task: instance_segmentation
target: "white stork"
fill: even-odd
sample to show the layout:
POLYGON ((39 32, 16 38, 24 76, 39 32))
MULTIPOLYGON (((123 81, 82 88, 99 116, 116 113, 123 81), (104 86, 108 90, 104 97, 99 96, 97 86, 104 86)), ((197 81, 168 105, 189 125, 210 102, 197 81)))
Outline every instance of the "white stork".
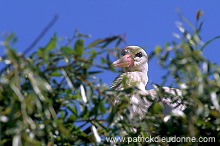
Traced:
MULTIPOLYGON (((157 97, 158 95, 158 91, 156 89, 146 90, 145 91, 145 87, 148 81, 148 74, 147 76, 148 68, 148 56, 146 52, 141 48, 137 46, 128 46, 123 49, 121 55, 123 56, 118 60, 112 63, 116 67, 122 67, 123 73, 118 76, 113 82, 111 86, 111 89, 119 91, 124 89, 126 87, 132 87, 134 86, 138 88, 138 92, 132 95, 130 95, 131 105, 129 108, 130 114, 130 118, 133 119, 137 119, 135 118, 141 119, 145 116, 148 109, 151 104, 146 98, 141 98, 140 95, 149 95, 153 98, 157 97)), ((182 111, 186 107, 179 103, 172 103, 171 99, 167 98, 162 98, 161 102, 163 106, 163 114, 166 115, 174 114, 180 112, 184 113, 182 111)), ((180 90, 174 88, 164 87, 163 86, 163 90, 167 93, 172 94, 178 97, 182 94, 180 90)), ((116 99, 115 101, 116 103, 121 99, 116 99)), ((180 101, 179 99, 178 102, 180 101)))

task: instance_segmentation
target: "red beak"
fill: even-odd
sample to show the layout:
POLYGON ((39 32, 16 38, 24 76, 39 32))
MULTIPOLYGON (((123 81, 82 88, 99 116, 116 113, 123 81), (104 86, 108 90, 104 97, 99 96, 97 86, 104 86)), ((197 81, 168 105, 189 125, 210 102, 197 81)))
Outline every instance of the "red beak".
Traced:
POLYGON ((121 58, 117 60, 114 62, 113 63, 114 66, 117 67, 129 67, 134 65, 134 60, 132 59, 130 54, 127 54, 125 55, 121 58))

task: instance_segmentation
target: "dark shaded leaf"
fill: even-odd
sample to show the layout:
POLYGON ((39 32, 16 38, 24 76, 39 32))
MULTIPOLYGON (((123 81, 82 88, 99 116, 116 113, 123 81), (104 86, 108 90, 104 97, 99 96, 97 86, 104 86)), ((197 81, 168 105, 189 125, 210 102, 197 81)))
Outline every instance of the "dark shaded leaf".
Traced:
POLYGON ((89 70, 88 75, 92 75, 102 73, 104 71, 90 71, 89 70))
POLYGON ((198 10, 196 16, 196 21, 200 21, 199 20, 201 16, 204 12, 205 11, 198 10))
POLYGON ((220 36, 217 36, 213 38, 205 43, 200 50, 203 51, 204 51, 204 48, 213 41, 220 38, 220 36))

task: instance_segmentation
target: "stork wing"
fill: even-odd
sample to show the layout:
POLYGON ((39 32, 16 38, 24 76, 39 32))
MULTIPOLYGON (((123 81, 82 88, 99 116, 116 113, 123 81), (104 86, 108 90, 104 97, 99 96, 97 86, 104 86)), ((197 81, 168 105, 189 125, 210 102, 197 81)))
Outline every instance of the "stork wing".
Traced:
POLYGON ((122 74, 118 76, 117 76, 111 85, 111 87, 110 88, 114 90, 123 90, 119 88, 123 88, 122 87, 121 83, 122 85, 123 74, 122 74))

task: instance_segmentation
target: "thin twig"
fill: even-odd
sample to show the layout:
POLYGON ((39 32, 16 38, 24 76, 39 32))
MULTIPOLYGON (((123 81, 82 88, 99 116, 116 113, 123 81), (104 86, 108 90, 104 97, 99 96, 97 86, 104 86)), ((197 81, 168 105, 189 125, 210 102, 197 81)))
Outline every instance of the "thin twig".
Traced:
MULTIPOLYGON (((43 37, 55 23, 58 19, 59 16, 57 15, 55 15, 51 21, 49 23, 38 36, 31 44, 23 53, 24 54, 26 54, 33 49, 36 45, 43 37)), ((0 74, 1 74, 9 67, 10 67, 11 64, 8 64, 10 65, 6 65, 2 70, 1 68, 0 74)), ((5 57, 7 56, 2 56, 5 57)))
POLYGON ((23 54, 27 54, 30 50, 33 50, 31 49, 35 47, 35 46, 43 37, 49 30, 56 22, 57 21, 59 16, 56 14, 53 18, 49 23, 38 36, 32 43, 23 53, 23 54))

